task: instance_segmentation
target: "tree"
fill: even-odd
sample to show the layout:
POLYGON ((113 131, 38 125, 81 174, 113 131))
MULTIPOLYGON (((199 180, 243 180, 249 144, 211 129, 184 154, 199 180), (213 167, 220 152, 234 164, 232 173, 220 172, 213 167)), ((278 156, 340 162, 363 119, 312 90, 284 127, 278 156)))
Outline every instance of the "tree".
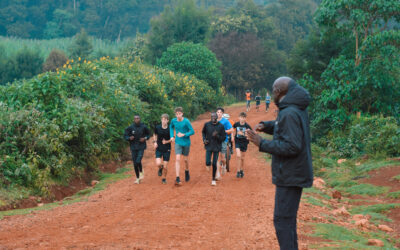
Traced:
POLYGON ((92 51, 93 46, 92 45, 88 35, 87 34, 83 28, 80 33, 79 33, 75 36, 75 40, 69 49, 70 53, 73 58, 77 58, 79 57, 84 58, 88 58, 92 51))
POLYGON ((166 7, 162 13, 157 17, 153 18, 151 21, 151 29, 149 33, 149 42, 147 47, 148 53, 148 60, 153 63, 155 62, 170 45, 184 41, 191 41, 194 43, 204 43, 206 40, 209 32, 210 20, 209 22, 210 13, 206 10, 196 6, 194 0, 180 0, 174 8, 166 7))
POLYGON ((221 86, 222 75, 220 70, 221 62, 218 61, 214 53, 209 50, 208 48, 203 45, 190 42, 182 42, 174 44, 168 48, 166 52, 163 53, 161 58, 156 62, 160 67, 164 67, 176 72, 183 72, 192 74, 197 78, 206 82, 215 90, 218 91, 221 86))
POLYGON ((343 30, 345 31, 354 38, 355 46, 355 65, 358 66, 361 62, 361 55, 360 51, 366 49, 362 46, 364 42, 371 37, 378 35, 384 31, 391 29, 389 22, 395 20, 398 24, 400 21, 400 2, 396 0, 367 0, 363 1, 355 0, 340 0, 338 1, 323 1, 316 15, 316 21, 322 26, 328 28, 332 28, 336 30, 343 30))
POLYGON ((49 71, 56 71, 56 69, 61 67, 66 63, 68 59, 64 53, 65 52, 55 49, 53 49, 47 58, 44 64, 43 65, 43 70, 44 72, 49 71))

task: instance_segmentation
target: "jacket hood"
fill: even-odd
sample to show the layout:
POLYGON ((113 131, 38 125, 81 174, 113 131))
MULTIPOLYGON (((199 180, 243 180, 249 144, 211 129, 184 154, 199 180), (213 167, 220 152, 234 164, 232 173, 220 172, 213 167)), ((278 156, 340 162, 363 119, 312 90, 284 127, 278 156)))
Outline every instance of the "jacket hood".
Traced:
POLYGON ((287 93, 286 95, 279 104, 279 109, 283 109, 290 106, 295 106, 302 110, 305 110, 308 106, 311 100, 309 92, 305 89, 293 81, 292 80, 289 84, 289 88, 287 93))

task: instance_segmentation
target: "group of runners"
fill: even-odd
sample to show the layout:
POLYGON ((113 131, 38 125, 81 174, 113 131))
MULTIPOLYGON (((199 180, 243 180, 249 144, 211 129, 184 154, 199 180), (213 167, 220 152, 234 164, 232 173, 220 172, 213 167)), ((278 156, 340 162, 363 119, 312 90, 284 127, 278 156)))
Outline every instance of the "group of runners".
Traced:
MULTIPOLYGON (((237 159, 237 169, 236 177, 240 179, 244 177, 245 155, 249 141, 246 136, 246 130, 251 128, 246 121, 247 114, 244 112, 239 113, 239 121, 235 123, 229 120, 229 115, 224 113, 224 109, 220 107, 216 111, 211 113, 210 120, 204 124, 202 131, 202 137, 206 154, 206 168, 208 172, 212 165, 212 178, 211 185, 215 186, 225 173, 230 171, 227 169, 226 158, 227 150, 233 150, 228 145, 234 142, 237 159)), ((185 168, 185 182, 190 182, 189 162, 188 158, 190 151, 191 142, 190 137, 195 133, 189 120, 184 117, 183 109, 179 107, 174 110, 176 117, 169 122, 169 114, 161 114, 161 123, 155 127, 152 142, 155 152, 156 163, 158 170, 158 176, 160 176, 162 184, 167 184, 167 179, 168 165, 170 158, 172 143, 174 143, 175 155, 175 170, 176 176, 175 185, 179 186, 183 184, 180 178, 180 173, 181 161, 183 160, 185 168)), ((139 185, 144 176, 143 168, 141 161, 146 147, 146 141, 151 138, 150 130, 142 123, 139 115, 135 115, 133 124, 125 129, 124 138, 130 142, 130 147, 136 178, 135 183, 139 185)))
MULTIPOLYGON (((251 105, 251 97, 252 95, 250 91, 248 89, 246 92, 246 102, 247 112, 250 111, 251 105)), ((266 108, 265 112, 268 112, 270 103, 271 101, 271 96, 267 90, 265 98, 265 104, 266 108)), ((259 109, 261 103, 261 99, 262 99, 259 93, 255 96, 256 105, 256 109, 258 113, 259 109)))

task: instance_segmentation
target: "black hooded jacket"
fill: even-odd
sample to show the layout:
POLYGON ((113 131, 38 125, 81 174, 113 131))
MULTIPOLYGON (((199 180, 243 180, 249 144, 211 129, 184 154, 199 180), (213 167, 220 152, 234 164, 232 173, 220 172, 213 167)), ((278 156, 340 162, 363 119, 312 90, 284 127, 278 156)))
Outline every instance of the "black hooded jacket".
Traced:
POLYGON ((286 186, 311 187, 313 182, 312 158, 311 157, 310 134, 309 121, 307 109, 310 101, 310 95, 305 89, 297 84, 292 80, 288 87, 288 91, 285 97, 279 102, 279 113, 276 120, 263 122, 265 127, 264 132, 269 134, 273 134, 273 140, 262 140, 259 147, 260 151, 272 154, 272 182, 278 186, 286 186))
POLYGON ((147 141, 150 137, 150 132, 148 128, 142 123, 138 124, 134 123, 132 125, 125 129, 124 135, 124 139, 130 142, 130 149, 133 150, 142 150, 146 149, 146 141, 142 142, 140 142, 140 138, 145 138, 147 141), (130 140, 129 138, 130 136, 134 136, 134 140, 130 140))
POLYGON ((205 144, 205 149, 208 151, 216 152, 220 152, 222 148, 222 143, 226 138, 226 134, 224 126, 219 122, 218 121, 215 125, 210 121, 205 123, 203 128, 202 131, 203 142, 208 139, 208 144, 205 144), (218 132, 215 136, 211 135, 216 131, 218 132))

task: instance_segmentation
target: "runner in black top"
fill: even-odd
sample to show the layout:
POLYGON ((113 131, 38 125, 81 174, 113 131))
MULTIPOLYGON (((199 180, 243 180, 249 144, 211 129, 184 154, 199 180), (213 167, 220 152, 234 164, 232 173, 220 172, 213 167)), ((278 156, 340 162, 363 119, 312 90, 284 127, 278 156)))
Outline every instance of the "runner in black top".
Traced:
POLYGON ((161 124, 156 126, 153 143, 154 145, 156 157, 156 164, 159 168, 158 172, 158 176, 163 176, 162 181, 163 184, 166 184, 167 166, 170 158, 171 146, 170 133, 170 129, 168 124, 169 118, 168 114, 163 114, 161 117, 161 124), (164 160, 162 164, 161 158, 164 160))
POLYGON ((211 157, 213 156, 212 166, 213 168, 211 185, 214 186, 216 185, 216 176, 218 157, 219 153, 222 148, 222 143, 226 138, 226 134, 225 130, 224 125, 217 121, 217 113, 211 113, 211 121, 205 123, 202 132, 203 141, 205 146, 206 152, 206 162, 207 170, 211 163, 211 157))
POLYGON ((259 108, 261 100, 261 98, 260 94, 257 94, 256 98, 255 96, 256 104, 256 108, 257 112, 259 112, 259 108))
POLYGON ((239 115, 239 122, 236 122, 233 126, 236 132, 235 135, 235 145, 238 162, 237 167, 237 178, 243 178, 244 174, 244 165, 245 153, 247 150, 247 148, 249 141, 246 136, 246 129, 251 129, 250 125, 246 123, 246 118, 247 116, 245 112, 241 112, 239 115))

